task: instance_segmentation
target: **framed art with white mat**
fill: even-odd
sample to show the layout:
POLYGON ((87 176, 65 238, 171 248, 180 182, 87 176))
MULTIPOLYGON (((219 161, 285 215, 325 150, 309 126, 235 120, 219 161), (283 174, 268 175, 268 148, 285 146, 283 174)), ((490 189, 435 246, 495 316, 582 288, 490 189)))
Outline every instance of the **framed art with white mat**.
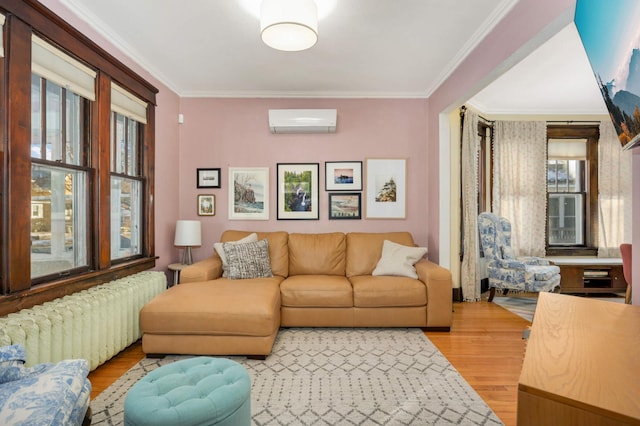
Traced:
POLYGON ((366 159, 366 200, 365 217, 368 219, 402 219, 406 218, 406 192, 407 178, 406 159, 366 159))

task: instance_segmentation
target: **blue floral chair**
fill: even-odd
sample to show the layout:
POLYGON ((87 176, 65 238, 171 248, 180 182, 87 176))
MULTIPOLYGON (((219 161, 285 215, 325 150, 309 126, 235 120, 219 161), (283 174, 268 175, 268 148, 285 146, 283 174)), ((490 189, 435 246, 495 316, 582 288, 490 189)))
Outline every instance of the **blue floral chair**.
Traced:
POLYGON ((492 302, 497 288, 503 290, 503 294, 507 294, 509 290, 514 290, 530 292, 553 291, 560 285, 560 270, 558 266, 552 265, 546 259, 535 257, 516 257, 511 246, 511 225, 509 221, 492 213, 483 212, 479 215, 478 225, 482 250, 487 261, 487 265, 490 293, 488 301, 492 302))
POLYGON ((91 413, 89 409, 91 385, 87 378, 89 370, 88 362, 82 359, 66 360, 55 363, 42 363, 26 369, 23 364, 26 360, 24 347, 20 345, 0 346, 0 425, 43 425, 60 426, 90 424, 91 413))

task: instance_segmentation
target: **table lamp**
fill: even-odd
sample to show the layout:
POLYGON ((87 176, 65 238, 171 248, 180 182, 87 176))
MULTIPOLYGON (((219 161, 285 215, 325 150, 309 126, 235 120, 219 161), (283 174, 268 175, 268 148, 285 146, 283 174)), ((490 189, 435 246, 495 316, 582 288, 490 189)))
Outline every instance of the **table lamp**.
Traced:
POLYGON ((183 246, 184 248, 182 260, 182 264, 189 265, 193 263, 191 246, 201 246, 201 223, 197 220, 177 220, 174 244, 176 246, 183 246))

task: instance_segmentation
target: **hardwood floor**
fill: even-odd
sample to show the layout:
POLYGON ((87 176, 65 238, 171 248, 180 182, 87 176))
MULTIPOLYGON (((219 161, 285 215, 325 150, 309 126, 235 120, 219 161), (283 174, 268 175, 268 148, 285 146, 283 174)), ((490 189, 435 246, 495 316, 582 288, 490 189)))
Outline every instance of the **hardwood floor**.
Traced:
MULTIPOLYGON (((516 425, 517 386, 524 354, 525 342, 522 338, 522 333, 531 323, 511 313, 498 305, 484 301, 476 303, 454 303, 454 318, 451 332, 425 332, 429 338, 507 426, 516 425)), ((144 357, 140 342, 137 342, 89 374, 89 378, 93 387, 91 398, 94 398, 144 357)))

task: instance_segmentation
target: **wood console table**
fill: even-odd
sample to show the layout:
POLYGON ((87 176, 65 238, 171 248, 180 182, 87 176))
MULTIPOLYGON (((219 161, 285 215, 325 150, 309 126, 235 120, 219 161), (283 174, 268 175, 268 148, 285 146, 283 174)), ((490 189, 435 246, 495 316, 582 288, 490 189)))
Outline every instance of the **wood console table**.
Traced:
POLYGON ((627 285, 623 275, 622 266, 622 262, 620 258, 601 258, 553 257, 546 258, 561 268, 561 278, 560 289, 561 293, 625 293, 627 285))
POLYGON ((640 425, 640 307, 625 304, 551 293, 540 293, 528 342, 518 387, 518 426, 544 425, 640 425))

